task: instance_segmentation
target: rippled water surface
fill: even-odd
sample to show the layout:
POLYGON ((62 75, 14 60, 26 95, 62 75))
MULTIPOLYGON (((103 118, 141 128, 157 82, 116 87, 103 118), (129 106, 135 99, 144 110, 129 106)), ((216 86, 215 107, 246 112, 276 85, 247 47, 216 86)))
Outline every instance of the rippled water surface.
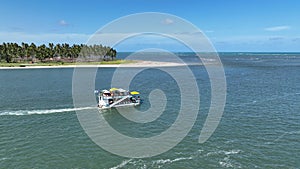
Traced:
MULTIPOLYGON (((83 130, 77 118, 75 110, 91 110, 94 105, 74 109, 72 97, 72 68, 52 69, 38 69, 0 70, 0 168, 171 168, 298 168, 300 164, 299 160, 300 140, 300 54, 271 53, 222 53, 221 58, 224 65, 227 83, 227 97, 225 111, 217 129, 207 142, 199 145, 198 138, 210 106, 210 84, 206 70, 203 66, 190 66, 199 86, 201 98, 201 104, 197 119, 194 126, 184 140, 172 149, 160 155, 148 158, 138 159, 125 158, 107 152, 94 143, 83 130)), ((138 109, 145 110, 150 107, 148 96, 153 89, 160 89, 166 92, 167 102, 166 109, 156 121, 145 124, 136 124, 125 119, 115 109, 102 114, 112 127, 124 134, 134 137, 149 137, 159 134, 170 127, 177 117, 179 108, 180 96, 178 85, 167 73, 152 67, 138 74, 132 82, 131 88, 140 91, 144 102, 138 109)), ((100 68, 95 81, 97 89, 109 88, 111 78, 115 68, 100 68)), ((188 62, 197 61, 193 54, 185 53, 180 56, 188 62)))

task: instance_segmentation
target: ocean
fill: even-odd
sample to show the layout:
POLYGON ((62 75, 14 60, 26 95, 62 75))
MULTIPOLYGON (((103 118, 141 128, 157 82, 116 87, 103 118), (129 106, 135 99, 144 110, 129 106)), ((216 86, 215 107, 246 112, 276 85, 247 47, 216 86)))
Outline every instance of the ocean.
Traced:
MULTIPOLYGON (((110 152, 93 142, 83 128, 77 116, 76 111, 94 109, 95 104, 83 107, 74 107, 72 95, 72 80, 75 68, 26 69, 0 70, 0 168, 104 168, 108 169, 127 168, 220 168, 299 168, 300 146, 300 53, 219 53, 224 68, 227 86, 226 101, 225 108, 220 123, 210 138, 204 143, 198 143, 199 136, 209 112, 211 97, 211 86, 208 74, 204 66, 194 65, 189 67, 199 88, 200 104, 196 119, 191 129, 184 138, 176 146, 165 152, 151 157, 139 158, 123 157, 110 152)), ((180 106, 180 85, 165 71, 154 68, 148 68, 136 75, 131 82, 130 89, 140 91, 143 104, 136 108, 141 111, 147 111, 151 106, 151 91, 158 89, 164 92, 165 107, 158 119, 148 123, 135 123, 126 119, 115 109, 104 112, 99 112, 114 129, 124 135, 136 138, 149 138, 160 134, 169 129, 177 119, 180 106)), ((95 80, 95 89, 111 88, 111 81, 116 68, 99 68, 95 80)), ((194 53, 180 53, 180 58, 189 63, 199 62, 194 53)), ((124 68, 128 73, 136 71, 137 68, 124 68)), ((120 53, 119 58, 124 57, 130 53, 120 53)), ((183 70, 179 67, 166 69, 175 69, 179 72, 183 70)), ((126 151, 128 145, 124 144, 122 148, 126 151)), ((102 137, 109 137, 111 133, 108 133, 102 137)), ((196 91, 181 91, 190 93, 196 91)), ((114 146, 114 139, 110 145, 114 146)))

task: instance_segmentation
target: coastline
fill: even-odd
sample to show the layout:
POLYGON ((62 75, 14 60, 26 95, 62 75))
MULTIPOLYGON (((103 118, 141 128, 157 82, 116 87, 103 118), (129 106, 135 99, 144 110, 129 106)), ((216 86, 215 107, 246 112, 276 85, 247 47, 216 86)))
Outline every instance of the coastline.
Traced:
POLYGON ((171 67, 185 66, 187 65, 183 63, 167 62, 148 61, 138 60, 134 60, 137 62, 132 63, 114 64, 108 64, 88 65, 90 64, 83 65, 79 64, 69 65, 47 66, 43 66, 27 65, 23 67, 0 67, 0 70, 9 69, 34 69, 53 68, 95 68, 93 67, 102 68, 109 68, 126 67, 130 68, 131 67, 171 67))

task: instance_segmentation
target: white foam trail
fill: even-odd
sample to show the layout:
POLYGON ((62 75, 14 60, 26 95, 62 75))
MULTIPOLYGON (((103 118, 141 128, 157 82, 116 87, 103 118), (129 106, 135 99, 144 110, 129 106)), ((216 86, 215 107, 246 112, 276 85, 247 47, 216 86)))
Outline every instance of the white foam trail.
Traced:
POLYGON ((242 151, 238 149, 237 150, 233 149, 235 150, 225 151, 223 150, 211 152, 207 153, 206 156, 218 155, 219 154, 232 155, 241 153, 242 151))
POLYGON ((159 164, 172 163, 177 161, 186 160, 190 160, 194 158, 192 157, 179 157, 181 158, 172 159, 174 160, 168 159, 162 159, 154 161, 154 163, 159 164))
POLYGON ((114 167, 110 168, 111 169, 115 169, 122 168, 123 167, 131 161, 133 160, 131 159, 127 160, 125 160, 120 164, 114 167))
POLYGON ((219 163, 222 167, 229 168, 233 168, 233 165, 229 162, 224 162, 220 161, 219 163))
POLYGON ((237 154, 241 152, 241 150, 232 150, 230 151, 224 151, 225 156, 226 155, 237 154))
POLYGON ((70 108, 56 109, 40 110, 25 110, 9 111, 0 111, 0 116, 3 115, 26 115, 43 114, 49 114, 56 113, 69 112, 73 111, 82 110, 94 109, 97 107, 83 107, 79 108, 70 108))

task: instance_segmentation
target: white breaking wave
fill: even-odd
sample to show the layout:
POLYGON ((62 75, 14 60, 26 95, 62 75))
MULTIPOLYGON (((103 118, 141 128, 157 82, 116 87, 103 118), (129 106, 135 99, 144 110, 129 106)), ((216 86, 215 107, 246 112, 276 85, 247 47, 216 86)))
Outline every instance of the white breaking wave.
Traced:
POLYGON ((241 153, 242 151, 238 149, 237 150, 233 149, 234 150, 226 151, 222 150, 218 151, 210 152, 205 155, 206 156, 211 156, 221 154, 228 155, 232 155, 241 153))
POLYGON ((243 168, 240 163, 236 162, 235 161, 230 159, 230 157, 226 157, 221 161, 219 161, 219 165, 224 168, 243 168))
POLYGON ((237 154, 241 152, 241 150, 231 150, 229 151, 224 151, 225 156, 226 155, 237 154))
POLYGON ((230 162, 226 162, 220 161, 219 163, 222 167, 229 168, 233 168, 234 167, 230 162))
POLYGON ((70 108, 56 109, 40 110, 19 110, 13 111, 9 110, 7 111, 3 110, 5 111, 0 111, 0 116, 3 115, 26 115, 43 114, 50 114, 55 113, 70 112, 79 110, 83 110, 94 109, 97 107, 83 107, 79 108, 70 108))
POLYGON ((131 161, 134 159, 128 159, 130 160, 126 160, 122 161, 122 163, 114 167, 110 168, 111 169, 115 169, 122 168, 123 167, 131 161))
POLYGON ((150 168, 163 168, 164 165, 167 165, 176 162, 184 160, 191 160, 194 158, 192 157, 178 157, 180 158, 170 159, 160 159, 152 161, 151 164, 144 160, 140 159, 138 160, 130 159, 122 161, 121 163, 115 166, 110 168, 111 169, 127 168, 131 168, 132 165, 135 168, 142 168, 140 169, 149 168, 149 167, 146 166, 151 166, 150 168))
POLYGON ((179 157, 181 158, 172 159, 174 160, 168 159, 162 159, 154 161, 153 163, 157 164, 161 164, 172 163, 177 161, 186 160, 190 160, 194 158, 192 157, 179 157))

